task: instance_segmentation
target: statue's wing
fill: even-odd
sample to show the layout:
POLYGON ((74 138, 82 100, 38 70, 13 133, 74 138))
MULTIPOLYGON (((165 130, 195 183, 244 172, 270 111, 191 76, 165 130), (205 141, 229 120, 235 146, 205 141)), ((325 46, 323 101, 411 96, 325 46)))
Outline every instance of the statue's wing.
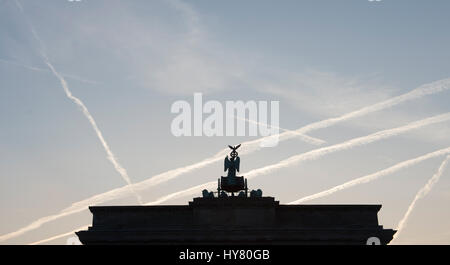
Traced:
POLYGON ((241 145, 242 144, 240 144, 236 146, 235 149, 235 150, 239 148, 241 145))
POLYGON ((230 149, 234 149, 232 146, 228 145, 228 146, 230 149))
POLYGON ((238 172, 239 172, 240 168, 239 170, 240 163, 240 159, 241 158, 237 157, 235 159, 235 167, 238 172))
POLYGON ((231 162, 228 157, 229 156, 226 156, 224 162, 224 171, 226 171, 230 166, 231 162))

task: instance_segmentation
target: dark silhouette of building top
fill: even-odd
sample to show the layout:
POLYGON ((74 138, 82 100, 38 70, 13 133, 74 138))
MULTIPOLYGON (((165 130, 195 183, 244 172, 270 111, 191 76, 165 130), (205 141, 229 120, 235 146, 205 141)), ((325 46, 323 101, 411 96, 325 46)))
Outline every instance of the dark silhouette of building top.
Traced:
POLYGON ((76 233, 83 244, 149 244, 230 245, 281 245, 322 244, 329 245, 333 244, 362 245, 366 244, 370 238, 377 238, 381 244, 388 244, 392 239, 395 231, 391 229, 384 229, 378 222, 377 214, 382 205, 281 205, 271 197, 235 197, 223 198, 195 198, 187 205, 165 206, 104 206, 88 207, 93 215, 93 225, 86 231, 80 231, 76 233))

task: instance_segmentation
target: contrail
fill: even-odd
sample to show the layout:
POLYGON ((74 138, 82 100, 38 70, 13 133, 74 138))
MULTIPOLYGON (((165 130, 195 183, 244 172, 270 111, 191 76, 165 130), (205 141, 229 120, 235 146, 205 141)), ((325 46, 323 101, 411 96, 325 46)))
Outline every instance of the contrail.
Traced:
POLYGON ((12 61, 7 60, 0 58, 0 61, 4 62, 4 63, 12 65, 17 66, 28 69, 29 70, 40 72, 50 72, 48 71, 50 70, 37 67, 30 66, 22 64, 12 61))
MULTIPOLYGON (((377 141, 401 134, 414 129, 417 129, 424 126, 449 120, 450 118, 450 112, 444 114, 438 115, 428 118, 407 124, 407 125, 391 129, 381 131, 362 137, 355 138, 344 142, 326 147, 316 149, 302 154, 291 156, 291 157, 274 164, 257 169, 252 170, 243 175, 250 179, 261 175, 266 174, 278 169, 294 165, 295 164, 304 161, 317 159, 325 155, 339 151, 346 150, 351 148, 368 144, 377 141)), ((148 205, 158 204, 175 198, 196 194, 204 188, 213 186, 216 182, 209 182, 200 185, 176 192, 162 197, 147 204, 148 205)), ((450 148, 432 154, 431 156, 442 155, 446 152, 450 152, 450 148)))
POLYGON ((81 209, 80 211, 64 212, 54 215, 43 217, 20 229, 14 232, 13 232, 0 236, 0 242, 17 237, 29 231, 31 231, 38 228, 42 225, 51 221, 53 221, 60 218, 82 211, 81 209))
MULTIPOLYGON (((183 191, 177 193, 177 192, 162 197, 154 201, 149 202, 144 205, 156 205, 166 201, 172 199, 185 196, 185 192, 186 193, 192 192, 193 194, 198 193, 198 190, 202 190, 208 188, 218 182, 213 181, 193 187, 187 190, 183 191)), ((72 231, 55 236, 32 243, 29 245, 35 245, 44 243, 66 236, 68 236, 78 231, 83 230, 89 227, 89 224, 81 227, 72 231)), ((58 218, 63 217, 59 215, 60 216, 55 216, 45 219, 44 218, 40 219, 39 226, 45 223, 58 218)), ((74 213, 73 211, 71 212, 67 212, 64 216, 74 213)), ((20 233, 24 233, 24 229, 20 233)), ((0 238, 0 241, 4 240, 0 238)), ((32 229, 37 228, 36 226, 32 229)))
POLYGON ((423 161, 444 155, 450 154, 450 147, 447 148, 438 150, 413 159, 408 160, 398 163, 393 166, 365 176, 349 181, 331 188, 324 191, 313 194, 299 199, 291 202, 288 204, 297 204, 327 196, 339 191, 347 189, 353 187, 357 185, 364 184, 393 173, 405 168, 410 167, 423 161))
POLYGON ((136 196, 140 204, 143 204, 142 200, 140 196, 134 189, 131 181, 125 168, 120 165, 103 136, 94 119, 90 113, 87 108, 81 100, 74 96, 72 94, 65 79, 58 73, 50 62, 50 61, 46 60, 45 62, 51 70, 54 75, 58 78, 65 92, 67 97, 73 101, 74 103, 80 107, 83 113, 90 123, 102 145, 104 149, 107 154, 107 158, 113 165, 115 169, 122 177, 126 182, 131 190, 136 196))
MULTIPOLYGON (((154 201, 149 202, 144 205, 156 205, 171 199, 175 199, 176 198, 185 196, 186 193, 194 193, 192 194, 198 193, 198 190, 202 190, 208 188, 213 185, 217 183, 218 182, 212 181, 214 182, 210 182, 196 186, 193 187, 187 190, 182 191, 177 193, 177 192, 162 197, 154 201)), ((44 243, 66 236, 70 235, 78 231, 83 230, 89 227, 89 224, 81 227, 72 231, 55 236, 32 243, 29 245, 35 245, 44 243)), ((44 223, 44 222, 48 222, 57 218, 62 217, 63 216, 59 216, 57 217, 55 216, 50 218, 44 219, 40 219, 40 225, 44 223)), ((64 216, 72 213, 74 212, 68 212, 64 216)), ((25 232, 22 229, 21 233, 25 232)), ((0 241, 2 241, 1 237, 0 241)), ((38 227, 33 227, 36 228, 38 227)))
POLYGON ((406 226, 407 221, 411 213, 414 209, 418 200, 419 200, 427 195, 438 181, 447 167, 448 163, 450 159, 450 156, 447 156, 443 162, 441 164, 438 170, 428 181, 417 193, 414 199, 408 208, 408 209, 404 216, 399 223, 397 227, 397 231, 395 235, 393 240, 395 240, 403 230, 406 226))
POLYGON ((76 232, 78 231, 87 229, 89 226, 90 225, 87 225, 80 227, 69 232, 55 236, 45 239, 28 244, 31 245, 37 245, 45 243, 64 237, 72 235, 76 236, 75 233, 76 232))
MULTIPOLYGON (((355 138, 341 143, 326 147, 316 149, 308 152, 293 156, 278 163, 253 170, 244 175, 249 179, 281 168, 290 166, 302 161, 312 160, 331 153, 348 149, 353 147, 360 146, 384 139, 415 129, 428 125, 445 121, 450 119, 450 113, 446 113, 407 124, 407 125, 374 133, 367 136, 355 138)), ((37 228, 43 224, 71 214, 83 211, 89 206, 98 204, 110 200, 122 197, 129 193, 125 186, 103 193, 73 204, 69 207, 57 214, 41 218, 22 228, 14 232, 0 236, 0 242, 6 240, 10 239, 37 228)), ((161 174, 159 178, 153 178, 137 183, 129 185, 135 189, 143 189, 161 182, 167 177, 172 177, 177 174, 181 174, 202 166, 203 164, 198 163, 193 165, 179 169, 174 170, 161 174)), ((198 192, 205 186, 212 185, 213 182, 209 182, 177 192, 176 195, 170 194, 156 201, 160 203, 171 198, 183 196, 198 192)), ((204 164, 209 163, 210 159, 202 162, 204 164)))
POLYGON ((199 190, 201 190, 209 188, 215 184, 217 184, 217 182, 216 181, 213 181, 195 186, 188 189, 173 193, 170 194, 162 197, 156 200, 147 203, 144 205, 157 205, 166 201, 177 198, 186 196, 188 194, 197 194, 199 190))
POLYGON ((251 123, 264 126, 268 128, 274 128, 285 132, 289 132, 294 134, 303 141, 314 145, 322 145, 326 143, 326 141, 316 138, 300 133, 294 130, 290 130, 275 126, 269 125, 267 124, 242 117, 234 116, 237 118, 235 119, 246 121, 250 123, 251 123))
MULTIPOLYGON (((125 186, 111 190, 107 192, 93 196, 87 199, 74 203, 69 207, 62 210, 56 214, 40 218, 28 225, 13 232, 0 236, 0 242, 11 239, 38 228, 44 224, 58 219, 69 215, 77 213, 87 209, 88 206, 94 205, 117 198, 127 195, 129 191, 128 186, 125 186)), ((195 169, 201 167, 205 164, 211 163, 210 160, 205 160, 205 161, 189 166, 167 172, 156 176, 161 176, 158 178, 153 178, 131 185, 134 188, 138 188, 142 189, 143 186, 152 186, 160 183, 162 179, 166 176, 168 176, 185 173, 195 169)))
MULTIPOLYGON (((195 186, 187 190, 184 190, 180 192, 176 192, 147 203, 144 205, 156 205, 164 202, 168 200, 174 199, 185 196, 188 193, 197 194, 199 189, 200 190, 206 189, 211 187, 212 186, 218 182, 213 181, 207 183, 195 186)), ((89 227, 89 224, 76 229, 69 232, 58 235, 45 239, 31 243, 29 244, 31 245, 35 245, 44 243, 66 236, 68 236, 78 231, 86 229, 89 227)), ((40 225, 44 223, 44 222, 48 222, 57 218, 61 217, 63 216, 55 217, 57 216, 45 219, 40 219, 40 225)), ((64 215, 68 215, 70 214, 75 212, 69 212, 64 215)), ((3 240, 1 239, 0 239, 1 242, 3 240)), ((38 227, 34 227, 32 228, 36 228, 38 227)), ((19 232, 23 233, 23 231, 19 232)))
MULTIPOLYGON (((51 71, 60 82, 62 86, 67 97, 75 103, 82 111, 85 116, 88 120, 94 130, 104 149, 107 154, 107 158, 113 165, 115 169, 121 176, 125 180, 128 185, 127 186, 135 195, 140 204, 143 204, 142 200, 140 196, 134 189, 131 181, 126 170, 120 164, 117 160, 103 136, 94 119, 87 108, 81 100, 73 95, 69 88, 68 84, 64 78, 54 67, 50 61, 44 48, 45 47, 44 43, 39 36, 31 23, 27 21, 30 29, 36 41, 39 43, 40 47, 39 52, 43 59, 44 63, 48 66, 51 71)), ((26 17, 22 6, 18 0, 15 0, 16 3, 23 15, 26 17)))
MULTIPOLYGON (((45 73, 52 72, 48 69, 46 69, 38 67, 30 66, 16 62, 7 60, 0 58, 0 62, 1 61, 8 64, 24 68, 30 70, 40 72, 47 72, 45 73)), ((74 75, 62 73, 61 74, 63 77, 72 79, 78 81, 90 84, 99 85, 97 84, 102 84, 101 82, 95 81, 90 80, 81 78, 75 75, 74 75)))

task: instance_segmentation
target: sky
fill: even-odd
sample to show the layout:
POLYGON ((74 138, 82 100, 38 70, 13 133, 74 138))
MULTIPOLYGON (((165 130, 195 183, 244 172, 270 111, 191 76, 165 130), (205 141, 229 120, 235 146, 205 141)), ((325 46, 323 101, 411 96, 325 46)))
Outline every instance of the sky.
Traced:
MULTIPOLYGON (((40 218, 56 214, 77 202, 128 185, 114 168, 90 123, 72 100, 68 98, 60 81, 45 61, 45 57, 64 79, 73 95, 82 101, 96 122, 104 138, 133 183, 138 183, 170 170, 191 165, 213 156, 228 146, 256 139, 260 136, 173 136, 170 125, 177 115, 171 112, 172 103, 182 99, 193 104, 194 92, 203 93, 203 101, 279 101, 280 128, 294 130, 314 122, 337 117, 409 92, 418 87, 450 77, 450 33, 450 2, 443 0, 383 0, 378 2, 365 0, 273 1, 91 0, 72 1, 62 0, 0 0, 0 237, 15 232, 40 218)), ((397 164, 450 146, 450 125, 447 119, 371 143, 353 147, 272 171, 249 180, 250 188, 261 188, 265 196, 273 196, 282 203, 287 203, 363 176, 374 173, 397 164)), ((241 158, 242 174, 321 147, 326 147, 449 112, 450 91, 446 89, 306 133, 327 142, 320 147, 296 138, 247 154, 243 143, 241 158)), ((446 157, 440 155, 372 181, 307 202, 314 204, 382 204, 378 219, 385 228, 396 228, 419 191, 438 170, 446 157)), ((428 194, 416 202, 404 228, 393 243, 402 244, 450 244, 450 170, 444 170, 440 179, 428 194)), ((66 244, 70 231, 91 223, 92 216, 85 206, 84 210, 45 223, 35 229, 1 241, 0 244, 28 244, 65 234, 44 244, 66 244)), ((169 194, 216 179, 223 174, 223 159, 201 167, 154 186, 136 189, 144 202, 150 202, 169 194)), ((98 205, 128 205, 139 203, 131 191, 121 197, 102 202, 98 205)), ((187 204, 194 196, 182 196, 166 201, 162 204, 187 204)))

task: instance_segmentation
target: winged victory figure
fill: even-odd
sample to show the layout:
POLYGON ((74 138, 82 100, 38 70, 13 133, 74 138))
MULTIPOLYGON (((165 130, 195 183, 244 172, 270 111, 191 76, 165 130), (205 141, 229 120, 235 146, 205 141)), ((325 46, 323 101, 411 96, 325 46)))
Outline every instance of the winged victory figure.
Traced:
POLYGON ((232 177, 236 177, 236 171, 239 172, 240 159, 238 155, 238 153, 236 150, 242 145, 238 144, 240 145, 234 146, 235 147, 229 145, 229 148, 233 150, 232 151, 230 154, 231 160, 227 155, 224 161, 224 171, 227 171, 228 169, 228 173, 227 177, 234 178, 232 177))

